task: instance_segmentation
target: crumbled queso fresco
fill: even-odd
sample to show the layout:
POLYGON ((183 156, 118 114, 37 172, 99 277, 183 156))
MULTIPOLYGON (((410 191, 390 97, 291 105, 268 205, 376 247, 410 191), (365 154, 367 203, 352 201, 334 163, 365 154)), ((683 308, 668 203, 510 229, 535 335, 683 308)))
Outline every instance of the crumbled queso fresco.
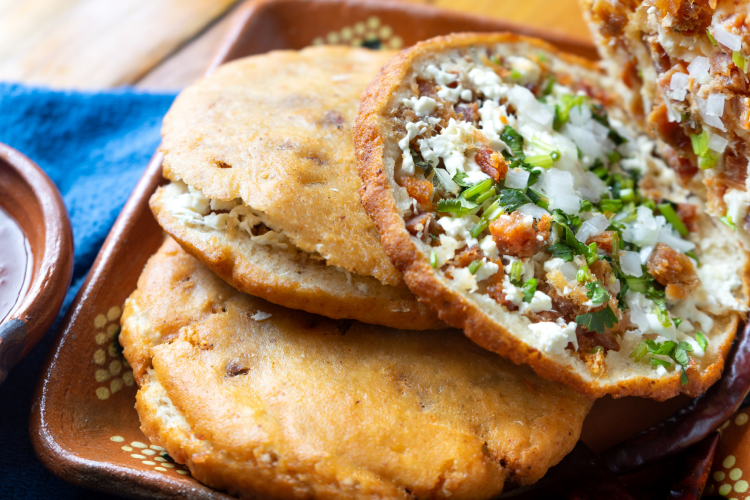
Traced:
POLYGON ((557 79, 551 74, 551 63, 545 55, 525 58, 476 49, 451 52, 441 61, 417 66, 418 95, 403 100, 395 112, 402 160, 396 168, 396 182, 407 191, 412 205, 402 207, 407 229, 427 254, 431 265, 457 289, 525 316, 544 351, 554 354, 575 353, 584 358, 605 356, 609 350, 619 350, 622 335, 639 335, 643 339, 630 357, 651 364, 659 375, 681 369, 683 383, 688 383, 684 369, 704 355, 714 321, 711 315, 745 307, 732 294, 741 284, 736 273, 720 271, 721 265, 701 261, 696 222, 698 205, 647 196, 641 178, 653 158, 654 144, 609 116, 600 101, 608 98, 602 91, 576 91, 574 78, 556 71, 557 79))

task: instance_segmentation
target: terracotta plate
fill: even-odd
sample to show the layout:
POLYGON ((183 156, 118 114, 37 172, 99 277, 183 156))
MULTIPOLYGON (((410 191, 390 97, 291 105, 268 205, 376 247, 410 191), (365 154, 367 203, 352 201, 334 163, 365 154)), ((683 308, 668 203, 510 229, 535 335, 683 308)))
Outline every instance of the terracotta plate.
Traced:
MULTIPOLYGON (((186 495, 195 498, 227 498, 194 480, 184 467, 172 463, 159 447, 151 446, 139 429, 138 417, 134 409, 135 386, 132 373, 114 341, 124 300, 133 291, 142 268, 163 241, 163 233, 152 217, 147 201, 161 182, 161 156, 156 154, 116 222, 56 337, 35 395, 30 426, 35 451, 47 468, 67 481, 96 489, 134 497, 167 498, 186 495)), ((227 60, 277 49, 298 49, 313 44, 329 43, 366 44, 372 47, 400 48, 430 37, 457 31, 512 31, 541 37, 566 50, 591 58, 597 57, 591 43, 541 30, 500 21, 455 14, 427 6, 413 4, 338 0, 267 0, 247 3, 236 15, 236 22, 228 33, 208 71, 227 60)), ((602 450, 669 415, 687 402, 679 398, 661 404, 634 398, 619 400, 604 399, 597 402, 585 425, 584 440, 596 450, 602 450)))

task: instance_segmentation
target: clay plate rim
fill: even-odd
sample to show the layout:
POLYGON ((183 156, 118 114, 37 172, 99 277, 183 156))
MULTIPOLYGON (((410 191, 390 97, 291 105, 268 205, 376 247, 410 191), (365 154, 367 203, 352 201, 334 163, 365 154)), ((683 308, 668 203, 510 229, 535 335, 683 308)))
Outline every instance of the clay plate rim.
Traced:
MULTIPOLYGON (((63 360, 65 348, 72 350, 76 344, 85 341, 82 335, 77 338, 92 310, 110 298, 118 266, 117 255, 125 249, 136 251, 154 244, 155 239, 161 239, 163 233, 153 228, 156 224, 148 208, 148 200, 157 187, 165 182, 161 175, 162 154, 157 153, 153 157, 112 228, 53 341, 44 361, 43 371, 37 383, 31 411, 30 434, 37 457, 53 473, 69 482, 90 488, 126 496, 167 498, 184 497, 214 499, 231 497, 198 483, 115 464, 99 458, 88 458, 85 446, 75 447, 63 445, 62 431, 85 440, 87 428, 76 428, 76 421, 55 422, 56 416, 74 409, 56 407, 49 401, 69 394, 82 384, 79 372, 66 372, 63 360)), ((206 72, 210 72, 222 63, 238 57, 251 54, 241 49, 254 37, 263 37, 266 30, 260 29, 262 22, 278 22, 279 11, 314 5, 323 10, 328 9, 335 13, 336 9, 369 10, 375 13, 399 12, 422 18, 427 22, 436 21, 464 30, 489 31, 512 31, 544 39, 568 51, 591 58, 598 57, 592 43, 556 32, 493 19, 451 12, 427 5, 402 3, 394 1, 316 0, 251 0, 242 5, 234 15, 232 24, 222 41, 206 72)), ((264 48, 253 53, 265 52, 274 48, 263 39, 264 48)), ((87 429, 100 435, 101 429, 87 429)))
POLYGON ((0 173, 6 170, 1 184, 14 192, 6 193, 8 199, 4 206, 18 222, 29 240, 33 258, 32 277, 25 295, 0 326, 0 384, 4 381, 10 369, 16 364, 36 345, 53 323, 62 305, 72 278, 74 259, 73 236, 68 214, 58 189, 48 176, 30 159, 10 146, 0 143, 0 173))

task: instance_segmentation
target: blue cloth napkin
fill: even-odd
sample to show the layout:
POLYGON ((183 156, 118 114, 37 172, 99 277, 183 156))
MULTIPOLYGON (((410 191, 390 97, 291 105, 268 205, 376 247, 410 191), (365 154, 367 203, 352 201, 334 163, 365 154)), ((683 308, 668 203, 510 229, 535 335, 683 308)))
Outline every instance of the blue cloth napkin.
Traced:
POLYGON ((72 285, 56 323, 39 344, 10 373, 4 384, 0 385, 0 450, 0 498, 102 499, 108 496, 68 484, 48 472, 35 457, 30 440, 28 426, 33 389, 45 354, 62 316, 78 290, 111 227, 159 143, 161 120, 174 99, 175 94, 148 94, 128 88, 96 93, 61 92, 12 84, 0 84, 0 141, 22 152, 39 165, 55 183, 60 191, 70 215, 75 241, 75 263, 72 285))

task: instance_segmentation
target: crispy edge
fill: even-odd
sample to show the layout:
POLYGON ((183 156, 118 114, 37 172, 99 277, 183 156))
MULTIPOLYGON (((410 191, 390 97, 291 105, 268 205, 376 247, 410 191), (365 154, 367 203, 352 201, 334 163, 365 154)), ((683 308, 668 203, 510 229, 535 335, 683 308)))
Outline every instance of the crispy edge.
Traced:
MULTIPOLYGON (((519 364, 528 363, 539 376, 564 382, 593 400, 609 393, 612 397, 639 396, 662 401, 682 393, 691 396, 699 395, 720 378, 724 365, 724 360, 731 347, 740 317, 739 313, 727 314, 727 323, 722 333, 713 337, 727 336, 719 348, 720 357, 700 374, 689 372, 690 383, 681 387, 677 373, 664 377, 661 384, 641 376, 606 385, 591 383, 578 373, 547 357, 538 350, 515 338, 512 333, 492 319, 462 294, 451 289, 420 255, 420 251, 412 240, 397 209, 383 163, 384 137, 381 131, 381 114, 388 104, 392 94, 400 85, 415 60, 427 54, 448 49, 490 44, 523 42, 547 51, 566 62, 597 71, 596 65, 590 61, 564 53, 542 41, 524 36, 506 33, 492 34, 466 33, 435 38, 418 44, 402 52, 387 63, 363 95, 360 108, 353 132, 359 172, 364 182, 360 194, 363 205, 380 231, 386 252, 414 294, 434 309, 442 320, 452 326, 461 328, 472 341, 519 364)), ((750 262, 746 261, 742 279, 745 287, 750 286, 750 262)))

